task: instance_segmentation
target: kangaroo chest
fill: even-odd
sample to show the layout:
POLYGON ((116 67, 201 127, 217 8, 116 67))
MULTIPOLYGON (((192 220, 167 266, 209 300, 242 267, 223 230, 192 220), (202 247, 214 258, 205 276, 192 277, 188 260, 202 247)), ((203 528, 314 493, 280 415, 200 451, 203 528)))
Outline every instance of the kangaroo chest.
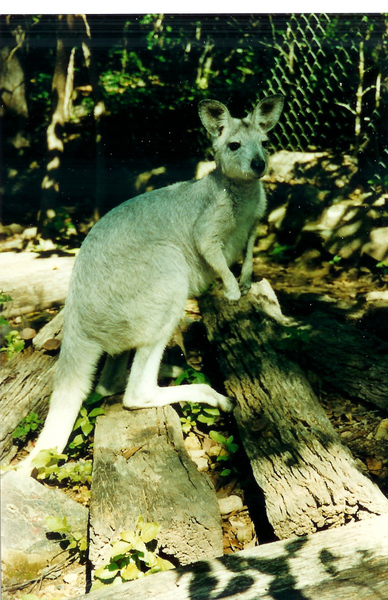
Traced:
POLYGON ((265 210, 265 198, 260 186, 255 194, 248 195, 239 202, 234 204, 234 226, 228 235, 224 242, 224 254, 229 265, 240 257, 246 246, 249 238, 256 227, 265 210))

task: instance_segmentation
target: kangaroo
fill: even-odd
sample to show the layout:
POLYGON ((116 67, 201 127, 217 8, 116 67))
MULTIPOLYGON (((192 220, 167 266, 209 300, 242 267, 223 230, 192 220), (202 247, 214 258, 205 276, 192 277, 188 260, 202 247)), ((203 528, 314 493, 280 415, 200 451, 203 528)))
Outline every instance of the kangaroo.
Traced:
POLYGON ((158 372, 164 350, 183 314, 187 299, 201 294, 218 277, 222 280, 224 296, 230 301, 238 301, 242 293, 247 293, 251 285, 253 248, 257 226, 266 209, 266 198, 260 179, 266 171, 267 154, 264 148, 268 131, 274 127, 281 115, 284 99, 282 95, 274 95, 261 101, 248 116, 240 120, 232 117, 227 107, 215 100, 202 100, 199 105, 199 117, 212 139, 216 168, 203 179, 178 183, 137 196, 114 208, 95 224, 83 242, 74 266, 64 310, 63 339, 55 376, 54 389, 46 422, 34 448, 20 467, 32 471, 31 461, 41 450, 54 448, 61 453, 68 441, 83 401, 90 391, 97 364, 103 353, 109 355, 96 390, 106 396, 115 392, 127 377, 126 358, 133 348, 135 352, 123 399, 124 408, 131 409, 158 407, 182 401, 204 403, 229 412, 233 407, 232 401, 205 384, 163 388, 158 386, 158 372), (244 254, 239 284, 229 268, 244 254))

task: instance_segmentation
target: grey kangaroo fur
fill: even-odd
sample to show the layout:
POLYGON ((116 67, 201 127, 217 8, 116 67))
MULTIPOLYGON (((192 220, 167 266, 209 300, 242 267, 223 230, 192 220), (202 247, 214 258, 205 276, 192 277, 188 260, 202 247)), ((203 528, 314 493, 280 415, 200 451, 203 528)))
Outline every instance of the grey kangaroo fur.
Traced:
POLYGON ((212 139, 216 169, 201 180, 183 182, 149 192, 129 200, 110 211, 94 226, 84 241, 75 264, 65 305, 63 338, 48 416, 34 449, 20 466, 31 472, 31 461, 41 450, 55 448, 62 453, 69 438, 83 401, 90 391, 97 364, 102 354, 107 352, 108 358, 97 390, 107 395, 115 392, 126 375, 126 362, 118 357, 132 349, 136 350, 123 399, 124 408, 131 409, 162 406, 181 401, 205 403, 229 412, 233 406, 230 400, 204 384, 162 388, 158 386, 157 379, 163 352, 183 314, 186 300, 202 293, 217 276, 222 280, 224 296, 230 301, 236 301, 251 288, 252 257, 256 228, 266 209, 266 198, 260 178, 265 174, 267 154, 263 147, 269 130, 277 123, 283 108, 283 96, 275 95, 262 100, 245 119, 234 119, 223 104, 215 100, 204 100, 199 105, 199 117, 212 139), (244 254, 239 284, 229 268, 244 254))

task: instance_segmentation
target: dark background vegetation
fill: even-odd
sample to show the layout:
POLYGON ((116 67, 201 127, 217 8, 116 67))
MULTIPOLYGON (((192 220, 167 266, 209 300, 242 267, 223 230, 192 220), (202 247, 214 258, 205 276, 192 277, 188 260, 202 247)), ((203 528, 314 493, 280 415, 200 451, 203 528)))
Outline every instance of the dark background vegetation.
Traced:
POLYGON ((161 185, 194 176, 195 163, 209 157, 207 140, 197 114, 198 101, 213 96, 228 105, 234 116, 241 116, 260 99, 271 93, 284 93, 287 101, 282 121, 272 134, 273 150, 329 150, 334 154, 350 153, 358 159, 358 176, 363 185, 387 192, 388 82, 388 14, 331 14, 143 15, 1 15, 1 122, 2 156, 1 166, 2 224, 48 225, 41 213, 52 207, 59 215, 62 206, 69 211, 75 224, 100 216, 111 207, 137 193, 132 184, 138 173, 164 166, 167 173, 155 185, 161 185), (68 114, 55 131, 56 138, 64 144, 49 175, 52 180, 50 195, 42 184, 53 156, 47 135, 58 101, 54 73, 60 66, 70 88, 68 114), (67 58, 74 47, 74 66, 60 64, 59 42, 67 58), (86 66, 83 42, 91 50, 92 70, 86 66), (94 109, 100 102, 102 113, 97 118, 94 109))

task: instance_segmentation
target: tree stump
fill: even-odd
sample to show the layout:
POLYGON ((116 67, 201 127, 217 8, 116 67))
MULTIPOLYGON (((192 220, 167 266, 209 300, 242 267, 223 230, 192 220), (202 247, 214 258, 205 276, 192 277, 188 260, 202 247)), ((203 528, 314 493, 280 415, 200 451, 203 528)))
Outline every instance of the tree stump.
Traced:
POLYGON ((98 417, 95 431, 94 458, 90 513, 90 559, 95 569, 104 563, 110 550, 110 542, 116 540, 123 531, 134 529, 140 516, 146 521, 156 522, 162 527, 158 537, 158 545, 169 559, 174 558, 182 565, 206 558, 219 556, 223 554, 221 519, 214 489, 206 476, 199 472, 189 457, 184 446, 180 422, 177 414, 171 407, 126 411, 120 403, 107 408, 106 415, 98 417))
POLYGON ((359 471, 350 452, 342 443, 320 405, 301 368, 278 351, 277 346, 282 328, 290 323, 282 314, 274 292, 267 281, 263 280, 260 284, 254 284, 249 294, 234 305, 217 296, 207 296, 200 303, 209 338, 216 346, 221 370, 224 376, 227 393, 237 399, 237 406, 234 412, 241 438, 250 461, 256 481, 264 494, 268 518, 277 537, 282 539, 317 531, 388 512, 388 501, 376 486, 359 471))

